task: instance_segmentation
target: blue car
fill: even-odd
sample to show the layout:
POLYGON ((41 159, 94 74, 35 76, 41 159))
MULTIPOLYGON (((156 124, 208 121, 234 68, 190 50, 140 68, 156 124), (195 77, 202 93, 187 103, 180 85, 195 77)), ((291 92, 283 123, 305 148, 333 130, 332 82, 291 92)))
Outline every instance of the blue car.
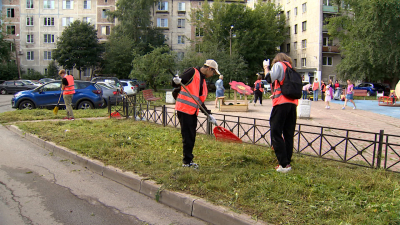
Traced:
MULTIPOLYGON (((378 93, 376 92, 382 93, 383 91, 385 95, 387 95, 389 94, 387 90, 386 91, 386 87, 381 84, 377 83, 362 83, 354 87, 354 90, 367 90, 367 96, 374 96, 378 93)), ((390 92, 390 89, 389 90, 390 92)))
MULTIPOLYGON (((12 108, 23 109, 46 108, 53 108, 57 105, 61 92, 61 80, 57 80, 45 84, 32 90, 22 91, 15 94, 11 100, 12 108)), ((85 81, 75 81, 75 93, 72 100, 73 107, 77 109, 87 109, 100 108, 104 104, 103 101, 102 91, 100 87, 93 82, 85 81)), ((60 106, 63 106, 64 104, 63 98, 61 96, 60 102, 60 106)))

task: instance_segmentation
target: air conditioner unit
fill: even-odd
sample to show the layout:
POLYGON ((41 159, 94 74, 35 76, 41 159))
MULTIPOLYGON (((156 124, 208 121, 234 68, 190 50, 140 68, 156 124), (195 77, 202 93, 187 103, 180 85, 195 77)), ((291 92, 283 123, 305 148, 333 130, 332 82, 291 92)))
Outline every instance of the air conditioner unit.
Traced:
POLYGON ((19 51, 18 53, 19 55, 23 55, 23 51, 19 51))

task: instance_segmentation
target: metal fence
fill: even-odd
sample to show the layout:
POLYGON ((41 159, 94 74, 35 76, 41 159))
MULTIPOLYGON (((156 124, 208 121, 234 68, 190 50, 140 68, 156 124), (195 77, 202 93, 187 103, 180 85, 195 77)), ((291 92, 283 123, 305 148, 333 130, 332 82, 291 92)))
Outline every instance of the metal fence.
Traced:
MULTIPOLYGON (((295 152, 306 155, 372 168, 381 168, 396 172, 400 172, 400 135, 385 134, 383 129, 378 133, 355 130, 350 130, 331 127, 319 126, 297 123, 294 138, 294 144, 295 152)), ((244 142, 264 146, 271 146, 269 119, 263 119, 228 115, 213 113, 219 123, 218 125, 228 129, 236 135, 244 142)), ((160 106, 140 103, 133 98, 125 98, 121 104, 109 107, 109 113, 119 111, 123 117, 152 122, 165 126, 180 127, 174 108, 166 105, 160 106)), ((198 119, 197 132, 213 135, 213 124, 209 123, 206 117, 200 113, 198 119)))

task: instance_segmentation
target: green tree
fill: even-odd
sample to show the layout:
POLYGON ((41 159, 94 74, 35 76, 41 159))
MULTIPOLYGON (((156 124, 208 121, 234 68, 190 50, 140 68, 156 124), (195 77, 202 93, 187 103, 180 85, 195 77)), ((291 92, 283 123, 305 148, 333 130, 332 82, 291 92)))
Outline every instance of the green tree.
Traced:
MULTIPOLYGON (((228 52, 232 51, 232 56, 236 51, 238 55, 237 59, 243 59, 248 66, 246 72, 246 76, 251 83, 255 78, 255 73, 262 70, 262 61, 266 58, 272 58, 277 52, 276 47, 281 45, 286 38, 285 21, 285 15, 278 16, 280 9, 275 7, 273 3, 264 3, 256 5, 254 10, 247 8, 244 4, 234 3, 226 3, 220 0, 215 0, 211 6, 206 0, 201 9, 195 10, 191 17, 197 31, 204 35, 201 40, 194 40, 204 46, 214 46, 218 42, 218 49, 228 52), (232 46, 229 42, 232 41, 232 46)), ((235 69, 234 66, 230 68, 226 68, 228 73, 235 69)), ((230 65, 235 65, 238 63, 234 61, 230 65)), ((240 81, 246 81, 245 77, 240 81)))
POLYGON ((133 68, 129 76, 131 78, 136 78, 145 81, 147 85, 157 91, 157 86, 164 85, 171 82, 172 76, 169 70, 175 67, 174 54, 170 52, 168 45, 161 47, 155 47, 153 51, 142 56, 136 53, 134 55, 134 59, 132 63, 133 68))
MULTIPOLYGON (((347 79, 358 80, 377 81, 390 80, 393 88, 399 79, 398 73, 400 72, 400 37, 399 33, 400 27, 400 19, 399 15, 400 9, 400 4, 398 0, 346 0, 346 8, 341 8, 341 14, 328 20, 329 24, 327 26, 331 36, 339 39, 341 53, 343 58, 336 68, 339 77, 344 80, 347 79)), ((335 1, 339 6, 343 6, 342 1, 335 1)))
POLYGON ((132 68, 131 64, 135 53, 137 55, 143 55, 153 50, 152 46, 156 47, 164 45, 164 36, 158 29, 153 26, 150 13, 157 0, 119 0, 116 4, 116 10, 109 13, 109 18, 118 18, 118 24, 113 29, 109 39, 106 44, 105 60, 104 69, 104 73, 114 74, 120 78, 127 78, 132 68))
POLYGON ((0 64, 0 80, 7 80, 18 79, 18 68, 15 62, 10 62, 10 61, 8 62, 4 62, 0 64))
MULTIPOLYGON (((12 54, 10 46, 13 45, 12 42, 5 40, 5 36, 6 37, 4 26, 3 29, 0 29, 0 62, 3 63, 7 63, 11 60, 12 56, 12 54)), ((1 17, 1 13, 0 15, 1 17)))
POLYGON ((97 32, 94 26, 88 23, 77 20, 75 21, 66 28, 64 30, 59 38, 57 42, 57 48, 53 52, 53 59, 57 61, 57 63, 67 69, 71 69, 76 68, 79 72, 79 79, 81 79, 81 70, 85 68, 95 67, 101 60, 101 55, 103 51, 97 37, 97 32))
POLYGON ((55 61, 53 59, 48 65, 47 70, 47 74, 45 74, 46 77, 53 78, 58 78, 59 74, 58 76, 59 69, 55 61))

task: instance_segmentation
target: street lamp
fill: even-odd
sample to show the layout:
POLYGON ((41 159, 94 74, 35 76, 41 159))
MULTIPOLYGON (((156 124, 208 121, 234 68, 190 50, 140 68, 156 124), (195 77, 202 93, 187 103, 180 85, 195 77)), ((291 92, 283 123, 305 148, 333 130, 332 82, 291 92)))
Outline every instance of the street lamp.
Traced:
POLYGON ((232 54, 232 30, 234 27, 235 26, 231 25, 230 30, 230 57, 232 54))

